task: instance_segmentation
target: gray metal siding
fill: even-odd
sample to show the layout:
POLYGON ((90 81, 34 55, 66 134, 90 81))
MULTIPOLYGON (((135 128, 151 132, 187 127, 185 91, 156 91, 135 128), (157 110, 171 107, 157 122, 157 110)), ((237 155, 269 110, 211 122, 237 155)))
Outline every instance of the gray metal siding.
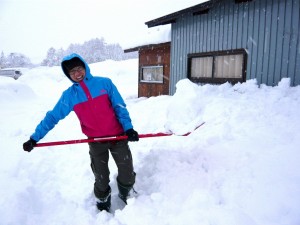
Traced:
POLYGON ((207 14, 194 16, 188 13, 177 19, 176 23, 172 23, 171 44, 171 71, 170 94, 175 94, 175 85, 179 80, 187 77, 187 55, 190 53, 198 53, 245 48, 248 54, 247 69, 246 79, 251 79, 256 78, 259 84, 263 83, 272 86, 277 85, 281 78, 286 77, 291 77, 291 84, 295 86, 300 84, 300 24, 299 20, 300 10, 300 0, 254 0, 250 2, 235 4, 233 0, 224 0, 217 3, 213 6, 207 14))

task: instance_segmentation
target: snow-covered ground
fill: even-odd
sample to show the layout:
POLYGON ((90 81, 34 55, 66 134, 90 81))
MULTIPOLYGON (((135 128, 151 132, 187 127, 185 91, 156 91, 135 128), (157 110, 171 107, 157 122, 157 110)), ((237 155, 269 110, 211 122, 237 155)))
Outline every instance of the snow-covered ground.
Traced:
MULTIPOLYGON (((120 62, 108 61, 91 65, 92 74, 110 77, 115 83, 126 102, 136 130, 141 134, 171 130, 177 134, 185 133, 204 121, 204 125, 187 137, 177 136, 141 139, 138 143, 130 143, 137 177, 135 188, 139 195, 128 201, 128 205, 123 209, 117 209, 114 214, 97 211, 93 201, 93 175, 91 171, 87 144, 83 144, 36 148, 30 153, 22 151, 22 145, 29 137, 46 112, 54 106, 62 91, 70 85, 70 81, 64 77, 59 67, 42 67, 24 70, 24 75, 18 80, 0 77, 0 148, 1 152, 0 167, 0 225, 91 225, 96 224, 119 225, 293 225, 300 225, 300 219, 300 86, 290 88, 288 79, 283 79, 277 87, 258 86, 254 80, 232 86, 228 84, 199 86, 185 79, 177 83, 176 95, 145 98, 137 98, 138 61, 134 59, 120 62)), ((71 113, 67 118, 59 123, 41 142, 86 138, 82 134, 75 114, 71 113)), ((110 164, 113 195, 117 194, 116 185, 116 166, 111 158, 110 164)), ((112 207, 116 207, 116 202, 112 201, 112 207)))

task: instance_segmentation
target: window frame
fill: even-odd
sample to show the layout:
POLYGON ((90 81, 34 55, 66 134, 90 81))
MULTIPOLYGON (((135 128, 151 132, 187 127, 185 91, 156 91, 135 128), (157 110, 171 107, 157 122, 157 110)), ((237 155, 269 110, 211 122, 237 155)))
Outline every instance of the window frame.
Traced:
POLYGON ((164 66, 162 65, 145 65, 140 67, 140 71, 139 82, 145 84, 164 84, 164 66), (143 78, 143 69, 146 68, 162 68, 162 81, 145 80, 141 79, 143 78))
POLYGON ((232 49, 234 50, 215 51, 213 52, 195 53, 188 54, 187 61, 188 59, 188 65, 187 69, 188 79, 196 83, 206 83, 219 84, 229 82, 233 84, 240 82, 245 82, 246 79, 247 53, 245 49, 232 49), (215 67, 216 59, 214 59, 218 56, 239 55, 243 55, 242 64, 242 77, 240 78, 218 78, 214 77, 215 71, 215 67), (192 64, 192 59, 195 58, 201 58, 204 57, 213 57, 212 68, 212 77, 206 78, 208 77, 204 77, 196 78, 191 76, 192 64))

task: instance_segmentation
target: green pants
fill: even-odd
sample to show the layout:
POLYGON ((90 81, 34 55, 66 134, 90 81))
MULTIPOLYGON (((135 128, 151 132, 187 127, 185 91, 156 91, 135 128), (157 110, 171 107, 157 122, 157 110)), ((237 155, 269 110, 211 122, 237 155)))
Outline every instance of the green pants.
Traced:
POLYGON ((121 141, 101 142, 95 142, 89 143, 91 163, 91 167, 95 177, 94 190, 95 196, 98 198, 104 198, 110 188, 109 184, 110 180, 109 177, 110 173, 108 165, 109 157, 109 150, 117 166, 118 170, 118 180, 123 184, 129 186, 135 184, 135 173, 133 168, 133 164, 131 152, 126 139, 121 141))

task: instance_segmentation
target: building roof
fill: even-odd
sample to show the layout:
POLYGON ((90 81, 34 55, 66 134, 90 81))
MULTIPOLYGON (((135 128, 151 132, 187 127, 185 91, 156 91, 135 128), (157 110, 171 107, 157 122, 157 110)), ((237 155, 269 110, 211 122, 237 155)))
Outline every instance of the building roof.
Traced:
POLYGON ((207 1, 191 7, 172 13, 152 20, 145 23, 148 27, 149 28, 157 26, 162 25, 173 23, 175 23, 177 18, 180 16, 182 16, 184 14, 191 13, 194 15, 202 14, 207 13, 212 6, 214 2, 218 1, 216 0, 210 0, 212 1, 207 1))
POLYGON ((132 48, 128 49, 126 49, 125 48, 124 53, 127 53, 137 51, 144 49, 154 48, 157 47, 167 44, 167 45, 171 43, 172 42, 163 42, 165 43, 151 44, 145 45, 132 48))
POLYGON ((124 52, 125 53, 130 53, 128 52, 138 51, 145 48, 154 47, 160 44, 169 43, 170 43, 171 39, 170 33, 171 27, 169 26, 162 26, 160 25, 166 25, 171 23, 175 23, 177 18, 182 15, 188 13, 192 13, 193 15, 197 15, 207 13, 209 9, 213 6, 214 3, 222 0, 202 0, 202 3, 179 11, 161 17, 147 22, 145 24, 150 28, 154 27, 161 26, 160 30, 153 30, 149 33, 153 36, 149 37, 146 41, 145 38, 141 43, 134 45, 138 47, 126 46, 124 52), (170 29, 161 29, 165 27, 167 27, 170 29), (168 35, 165 34, 170 34, 168 35), (168 38, 166 37, 169 36, 168 38))

